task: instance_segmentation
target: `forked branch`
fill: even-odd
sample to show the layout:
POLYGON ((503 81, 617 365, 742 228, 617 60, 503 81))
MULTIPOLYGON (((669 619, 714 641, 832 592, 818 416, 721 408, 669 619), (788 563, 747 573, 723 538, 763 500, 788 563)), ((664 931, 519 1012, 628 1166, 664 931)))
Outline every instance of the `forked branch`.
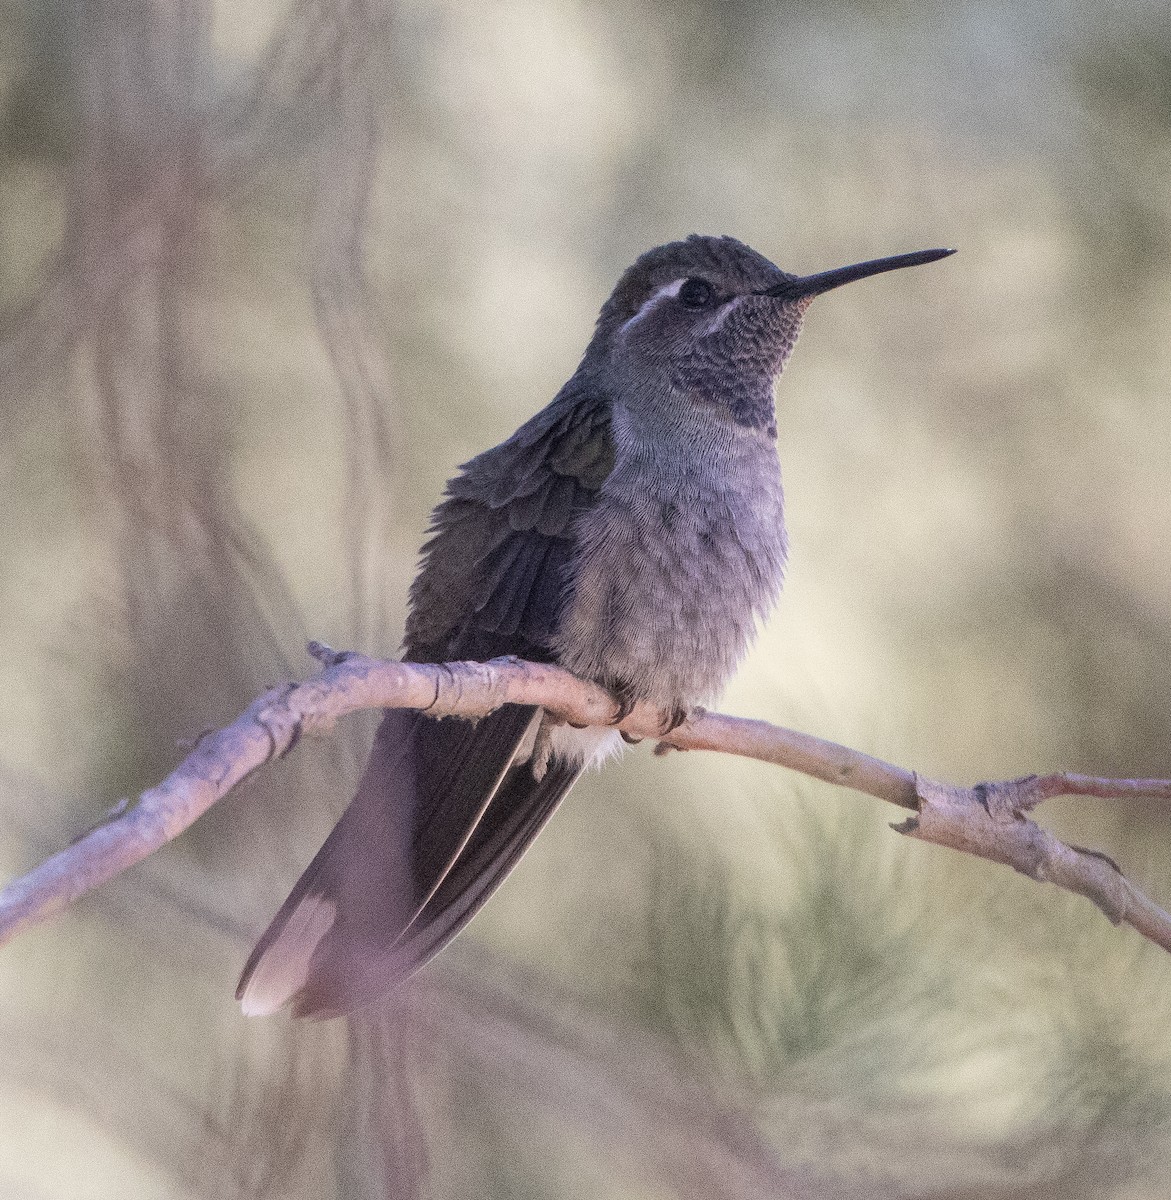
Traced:
MULTIPOLYGON (((132 865, 179 834, 255 769, 291 750, 303 733, 326 733, 340 717, 363 709, 415 708, 434 716, 481 717, 508 703, 535 704, 575 725, 611 725, 620 710, 610 693, 559 668, 511 659, 432 665, 370 659, 311 643, 310 650, 324 667, 316 678, 267 691, 227 728, 207 733, 169 776, 116 815, 0 892, 0 945, 132 865)), ((616 725, 632 739, 649 738, 681 750, 714 750, 768 762, 885 800, 914 813, 895 828, 901 833, 982 857, 1090 898, 1114 923, 1126 922, 1150 940, 1171 952, 1171 917, 1135 887, 1107 855, 1064 844, 1027 815, 1043 800, 1062 795, 1171 800, 1171 781, 1098 779, 1061 773, 964 788, 942 784, 835 743, 759 721, 694 710, 675 728, 664 734, 664 714, 641 702, 616 725)))

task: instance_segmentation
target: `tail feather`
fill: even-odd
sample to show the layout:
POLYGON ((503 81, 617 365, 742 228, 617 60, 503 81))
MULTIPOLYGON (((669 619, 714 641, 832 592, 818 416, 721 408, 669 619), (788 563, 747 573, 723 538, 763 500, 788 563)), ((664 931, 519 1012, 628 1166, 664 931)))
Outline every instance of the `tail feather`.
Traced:
POLYGON ((508 706, 478 722, 430 719, 413 712, 390 711, 385 716, 356 796, 255 947, 244 969, 236 994, 247 1014, 265 1014, 291 1003, 295 1015, 322 1017, 342 1015, 377 998, 424 963, 462 929, 516 863, 580 771, 554 763, 540 782, 527 763, 513 764, 528 743, 539 709, 508 706))
POLYGON ((553 763, 540 781, 535 780, 527 763, 512 769, 463 851, 432 896, 403 935, 396 949, 417 966, 421 966, 447 944, 475 915, 513 869, 581 773, 581 766, 553 763))

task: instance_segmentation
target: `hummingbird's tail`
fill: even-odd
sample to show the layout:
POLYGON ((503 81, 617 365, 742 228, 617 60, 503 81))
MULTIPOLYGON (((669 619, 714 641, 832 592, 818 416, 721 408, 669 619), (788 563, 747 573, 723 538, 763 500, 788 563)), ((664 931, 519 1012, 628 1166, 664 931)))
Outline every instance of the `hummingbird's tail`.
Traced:
POLYGON ((425 963, 461 930, 508 874, 579 774, 580 767, 553 761, 538 781, 528 760, 541 710, 510 705, 475 723, 456 719, 434 720, 413 712, 390 710, 385 715, 357 794, 255 947, 243 971, 236 995, 246 1013, 261 1016, 291 1003, 293 1015, 323 1018, 343 1015, 378 998, 425 963))

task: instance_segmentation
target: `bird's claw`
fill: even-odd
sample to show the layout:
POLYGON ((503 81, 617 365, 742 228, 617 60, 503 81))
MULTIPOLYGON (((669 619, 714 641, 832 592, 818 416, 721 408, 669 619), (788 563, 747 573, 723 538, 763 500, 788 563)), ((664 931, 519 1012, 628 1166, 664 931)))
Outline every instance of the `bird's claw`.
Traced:
POLYGON ((607 689, 617 706, 617 711, 609 722, 612 726, 619 725, 633 710, 637 702, 633 685, 627 682, 621 682, 611 685, 607 685, 607 689))
POLYGON ((659 737, 666 737, 682 725, 688 718, 690 711, 686 706, 675 705, 666 717, 665 723, 659 733, 659 737))

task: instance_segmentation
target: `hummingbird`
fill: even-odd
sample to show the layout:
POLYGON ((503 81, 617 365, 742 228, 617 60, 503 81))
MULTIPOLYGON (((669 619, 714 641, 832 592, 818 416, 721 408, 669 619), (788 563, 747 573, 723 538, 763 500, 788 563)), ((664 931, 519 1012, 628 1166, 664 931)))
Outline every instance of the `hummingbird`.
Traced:
MULTIPOLYGON (((660 707, 667 727, 720 695, 779 596, 787 556, 774 392, 814 297, 851 281, 944 258, 952 249, 923 250, 808 275, 789 274, 734 237, 694 235, 650 250, 627 269, 604 304, 579 367, 553 400, 510 437, 461 466, 436 508, 410 595, 403 659, 423 663, 515 657, 556 664, 611 691, 623 716, 639 700, 660 707)), ((433 957, 466 925, 510 872, 582 772, 622 749, 616 728, 572 728, 533 706, 510 704, 477 721, 386 710, 355 796, 251 953, 236 992, 245 1013, 260 1016, 290 1005, 294 1016, 334 1018, 375 1002, 433 957)))

